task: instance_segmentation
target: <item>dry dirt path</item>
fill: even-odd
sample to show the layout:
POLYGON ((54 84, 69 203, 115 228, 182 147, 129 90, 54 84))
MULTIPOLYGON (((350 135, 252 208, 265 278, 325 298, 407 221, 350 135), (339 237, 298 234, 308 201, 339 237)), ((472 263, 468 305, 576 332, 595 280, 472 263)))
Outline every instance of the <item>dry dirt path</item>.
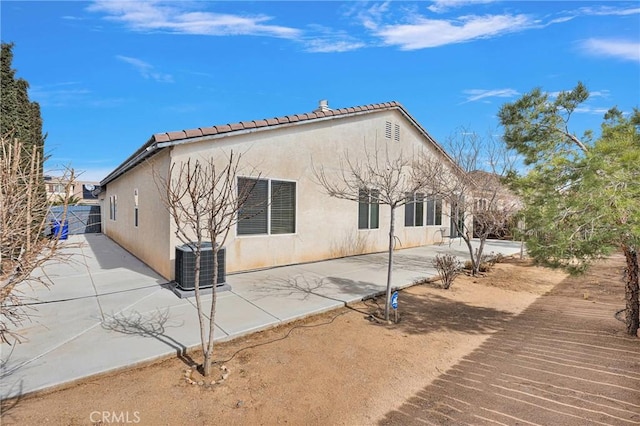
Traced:
POLYGON ((504 329, 494 334, 479 347, 397 409, 388 413, 380 423, 384 425, 502 424, 511 425, 640 425, 640 340, 623 335, 623 325, 613 317, 622 305, 620 290, 613 291, 609 283, 621 279, 611 269, 605 273, 567 279, 555 287, 553 291, 538 299, 504 329))

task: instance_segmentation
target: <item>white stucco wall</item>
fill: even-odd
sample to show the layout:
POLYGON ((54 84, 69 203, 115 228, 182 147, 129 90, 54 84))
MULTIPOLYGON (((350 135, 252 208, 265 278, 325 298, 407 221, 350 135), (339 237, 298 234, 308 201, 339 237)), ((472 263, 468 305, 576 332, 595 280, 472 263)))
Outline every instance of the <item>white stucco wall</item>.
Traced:
POLYGON ((172 265, 168 260, 174 256, 170 236, 172 228, 169 215, 160 197, 153 176, 154 172, 163 176, 167 174, 171 153, 167 150, 161 152, 122 176, 109 183, 101 201, 102 228, 104 233, 124 248, 146 263, 167 279, 173 279, 172 265), (116 220, 110 219, 110 199, 113 195, 117 197, 116 220), (134 226, 134 214, 136 202, 134 193, 137 189, 138 221, 138 227, 134 226))
MULTIPOLYGON (((354 116, 316 120, 239 134, 233 134, 192 143, 178 144, 151 158, 157 169, 166 172, 170 161, 178 163, 194 158, 206 159, 212 155, 223 166, 230 150, 243 155, 241 176, 259 176, 264 179, 296 181, 296 230, 295 234, 238 236, 233 228, 226 243, 227 271, 231 272, 333 258, 360 252, 379 252, 387 249, 390 212, 389 206, 380 205, 380 225, 378 229, 358 230, 358 202, 330 198, 314 178, 313 167, 324 167, 325 172, 337 174, 341 167, 340 158, 361 159, 378 148, 381 153, 388 152, 390 159, 401 155, 412 158, 425 151, 431 155, 441 155, 411 123, 397 110, 383 110, 354 116), (387 121, 400 126, 400 142, 385 137, 385 125, 387 121)), ((103 204, 104 232, 168 279, 173 279, 175 246, 182 244, 174 235, 172 222, 157 192, 150 165, 143 163, 108 184, 103 204), (109 221, 109 198, 112 194, 118 196, 117 221, 109 221), (140 224, 138 228, 133 227, 134 189, 138 188, 140 224)), ((440 228, 449 228, 448 206, 443 205, 442 226, 404 227, 404 207, 397 208, 395 226, 398 241, 403 248, 439 242, 441 237, 440 228)))

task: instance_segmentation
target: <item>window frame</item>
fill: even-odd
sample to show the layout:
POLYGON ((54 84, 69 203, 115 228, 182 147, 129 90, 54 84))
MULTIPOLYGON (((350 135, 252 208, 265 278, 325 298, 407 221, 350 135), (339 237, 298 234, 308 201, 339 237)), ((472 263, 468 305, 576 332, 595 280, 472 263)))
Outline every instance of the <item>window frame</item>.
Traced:
POLYGON ((116 221, 117 215, 117 195, 111 195, 109 198, 110 205, 109 206, 109 219, 113 221, 116 221))
POLYGON ((442 226, 443 198, 432 195, 428 195, 425 200, 425 213, 426 211, 425 224, 427 226, 442 226), (430 222, 429 218, 433 219, 433 223, 428 223, 430 222))
POLYGON ((372 188, 360 188, 358 195, 358 230, 372 230, 379 229, 380 213, 379 190, 372 188), (366 208, 366 225, 364 226, 361 220, 363 216, 363 212, 366 208))
MULTIPOLYGON (((298 181, 294 180, 244 176, 237 176, 237 191, 240 191, 241 185, 241 180, 245 180, 258 182, 261 181, 266 182, 266 199, 264 205, 266 228, 265 232, 241 232, 241 223, 244 219, 238 219, 235 226, 236 230, 235 232, 236 236, 241 238, 246 237, 274 236, 285 235, 296 235, 298 227, 297 225, 298 211, 298 181), (274 214, 272 210, 273 202, 273 183, 278 183, 292 184, 293 188, 293 208, 291 212, 293 223, 291 224, 293 228, 293 232, 274 232, 272 223, 274 214)), ((240 216, 242 207, 237 213, 240 216)), ((260 211, 256 216, 263 214, 260 211)))
POLYGON ((405 227, 421 227, 425 226, 425 214, 426 210, 425 206, 426 194, 419 192, 414 193, 407 193, 406 196, 408 201, 405 204, 405 212, 404 223, 405 227))

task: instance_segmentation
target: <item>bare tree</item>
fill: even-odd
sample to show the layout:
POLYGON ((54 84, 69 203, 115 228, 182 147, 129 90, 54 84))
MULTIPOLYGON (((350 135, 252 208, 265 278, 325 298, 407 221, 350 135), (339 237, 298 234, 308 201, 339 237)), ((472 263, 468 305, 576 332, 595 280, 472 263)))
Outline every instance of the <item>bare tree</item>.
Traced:
MULTIPOLYGON (((15 342, 22 342, 21 336, 13 330, 30 318, 28 307, 25 303, 27 296, 20 285, 24 284, 31 286, 38 284, 46 286, 52 284, 45 274, 34 274, 35 271, 51 260, 66 260, 68 255, 59 251, 62 225, 59 231, 50 237, 46 236, 49 227, 48 214, 51 203, 46 197, 41 166, 42 160, 39 150, 27 150, 20 141, 3 135, 1 139, 0 156, 0 342, 11 344, 15 342)), ((73 169, 67 169, 65 180, 66 184, 62 218, 58 218, 61 225, 65 222, 67 201, 70 196, 74 173, 73 169)))
POLYGON ((242 154, 236 155, 231 151, 223 164, 217 164, 212 156, 202 161, 198 159, 179 163, 171 163, 167 177, 159 175, 154 169, 154 178, 166 206, 176 226, 176 236, 182 243, 190 245, 195 255, 195 296, 203 356, 202 372, 204 376, 210 376, 214 344, 214 335, 216 307, 217 298, 215 288, 218 281, 218 252, 225 243, 231 229, 242 217, 241 212, 252 190, 250 186, 238 187, 238 178, 242 154), (201 263, 203 246, 212 243, 213 259, 213 271, 212 282, 206 284, 213 286, 211 305, 207 311, 203 305, 201 290, 201 263))
POLYGON ((462 238, 468 248, 473 275, 478 274, 482 262, 486 240, 490 237, 500 233, 511 223, 521 206, 519 199, 507 189, 502 182, 512 167, 509 155, 503 145, 498 143, 491 137, 483 139, 477 133, 462 129, 448 139, 444 147, 458 166, 453 173, 440 161, 432 157, 420 156, 415 165, 423 180, 428 182, 431 192, 448 203, 451 208, 447 213, 451 220, 450 235, 462 238), (472 243, 474 236, 478 241, 478 247, 474 250, 472 243))
POLYGON ((406 195, 416 193, 425 187, 422 176, 415 173, 412 160, 401 152, 396 155, 391 155, 387 149, 381 152, 376 143, 373 153, 364 144, 365 155, 363 159, 351 158, 346 150, 340 161, 339 170, 335 173, 328 173, 325 167, 321 165, 313 169, 316 180, 331 197, 359 202, 367 202, 389 206, 391 211, 390 216, 388 246, 388 260, 385 309, 384 314, 385 320, 389 321, 389 304, 391 296, 391 290, 394 246, 396 238, 395 233, 395 210, 411 201, 406 195))

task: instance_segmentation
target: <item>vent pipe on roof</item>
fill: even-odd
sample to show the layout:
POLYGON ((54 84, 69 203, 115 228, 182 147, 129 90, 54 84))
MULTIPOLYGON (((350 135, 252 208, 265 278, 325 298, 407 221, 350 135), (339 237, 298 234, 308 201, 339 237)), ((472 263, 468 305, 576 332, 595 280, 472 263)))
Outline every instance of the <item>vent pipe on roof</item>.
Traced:
POLYGON ((320 100, 319 103, 318 108, 313 112, 321 112, 330 111, 331 109, 328 105, 328 100, 320 100))

